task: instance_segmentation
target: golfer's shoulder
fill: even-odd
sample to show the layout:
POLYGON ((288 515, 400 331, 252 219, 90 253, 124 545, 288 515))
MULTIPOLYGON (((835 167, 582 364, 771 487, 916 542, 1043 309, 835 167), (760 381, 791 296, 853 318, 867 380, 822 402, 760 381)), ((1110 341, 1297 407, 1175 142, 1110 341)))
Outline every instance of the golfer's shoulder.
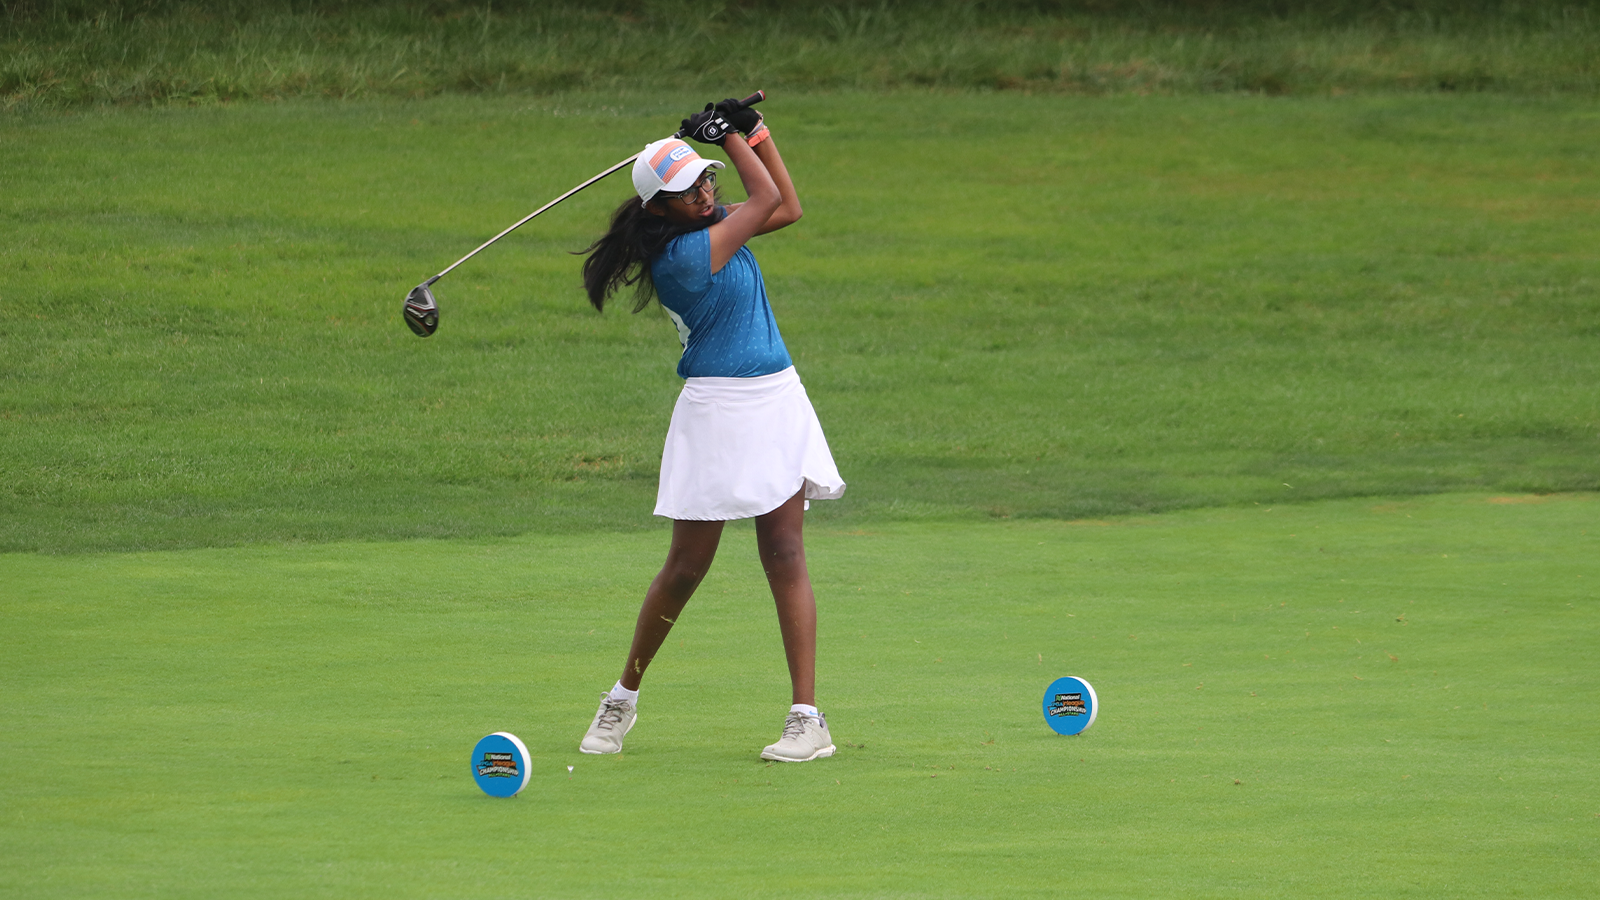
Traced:
POLYGON ((708 280, 710 276, 710 242, 707 228, 674 237, 652 262, 652 273, 657 276, 668 275, 687 285, 708 280))

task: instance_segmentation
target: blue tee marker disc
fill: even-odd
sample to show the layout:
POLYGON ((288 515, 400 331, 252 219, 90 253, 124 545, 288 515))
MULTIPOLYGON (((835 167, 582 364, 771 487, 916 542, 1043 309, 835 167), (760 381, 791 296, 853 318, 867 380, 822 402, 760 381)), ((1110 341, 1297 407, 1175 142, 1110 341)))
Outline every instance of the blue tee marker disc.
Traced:
POLYGON ((524 744, 513 734, 506 732, 496 732, 481 739, 473 749, 471 763, 473 777, 477 784, 486 794, 496 797, 513 797, 525 787, 529 779, 529 754, 524 744))
POLYGON ((1098 703, 1094 690, 1087 681, 1076 677, 1068 676, 1057 679, 1048 686, 1043 699, 1043 714, 1050 728, 1060 735, 1075 735, 1084 731, 1094 722, 1098 709, 1098 703))

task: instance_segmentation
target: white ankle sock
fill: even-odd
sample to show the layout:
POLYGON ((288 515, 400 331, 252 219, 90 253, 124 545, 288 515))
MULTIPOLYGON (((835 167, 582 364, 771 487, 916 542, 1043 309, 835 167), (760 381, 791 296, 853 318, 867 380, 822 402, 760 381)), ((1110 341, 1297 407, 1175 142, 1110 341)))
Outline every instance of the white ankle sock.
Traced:
POLYGON ((625 700, 636 704, 640 692, 627 689, 619 681, 609 692, 610 698, 614 700, 625 700))
POLYGON ((798 712, 803 713, 811 717, 821 717, 817 707, 811 705, 799 704, 792 704, 790 713, 798 712))

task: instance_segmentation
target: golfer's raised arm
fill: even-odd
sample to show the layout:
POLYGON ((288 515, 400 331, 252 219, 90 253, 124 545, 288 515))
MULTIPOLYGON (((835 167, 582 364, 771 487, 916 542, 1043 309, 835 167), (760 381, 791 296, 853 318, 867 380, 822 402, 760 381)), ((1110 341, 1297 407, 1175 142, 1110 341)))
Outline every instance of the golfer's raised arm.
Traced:
POLYGON ((766 234, 794 223, 802 217, 803 211, 795 186, 770 135, 755 146, 755 152, 778 188, 782 201, 757 234, 766 234))
POLYGON ((754 151, 735 134, 723 143, 723 148, 739 174, 748 199, 721 221, 709 227, 711 272, 718 272, 750 238, 760 233, 784 200, 773 177, 754 151))

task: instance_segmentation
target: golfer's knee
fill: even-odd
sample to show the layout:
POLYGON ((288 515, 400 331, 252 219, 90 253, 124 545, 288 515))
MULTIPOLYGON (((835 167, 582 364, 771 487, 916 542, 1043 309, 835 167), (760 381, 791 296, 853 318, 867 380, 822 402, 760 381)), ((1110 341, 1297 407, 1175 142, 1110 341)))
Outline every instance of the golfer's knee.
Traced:
POLYGON ((674 595, 683 595, 692 594, 704 578, 708 570, 708 566, 696 565, 687 561, 669 561, 662 571, 660 577, 663 587, 674 595))
POLYGON ((796 535, 776 538, 764 542, 760 548, 763 567, 768 571, 786 571, 804 567, 805 559, 803 541, 796 535))

